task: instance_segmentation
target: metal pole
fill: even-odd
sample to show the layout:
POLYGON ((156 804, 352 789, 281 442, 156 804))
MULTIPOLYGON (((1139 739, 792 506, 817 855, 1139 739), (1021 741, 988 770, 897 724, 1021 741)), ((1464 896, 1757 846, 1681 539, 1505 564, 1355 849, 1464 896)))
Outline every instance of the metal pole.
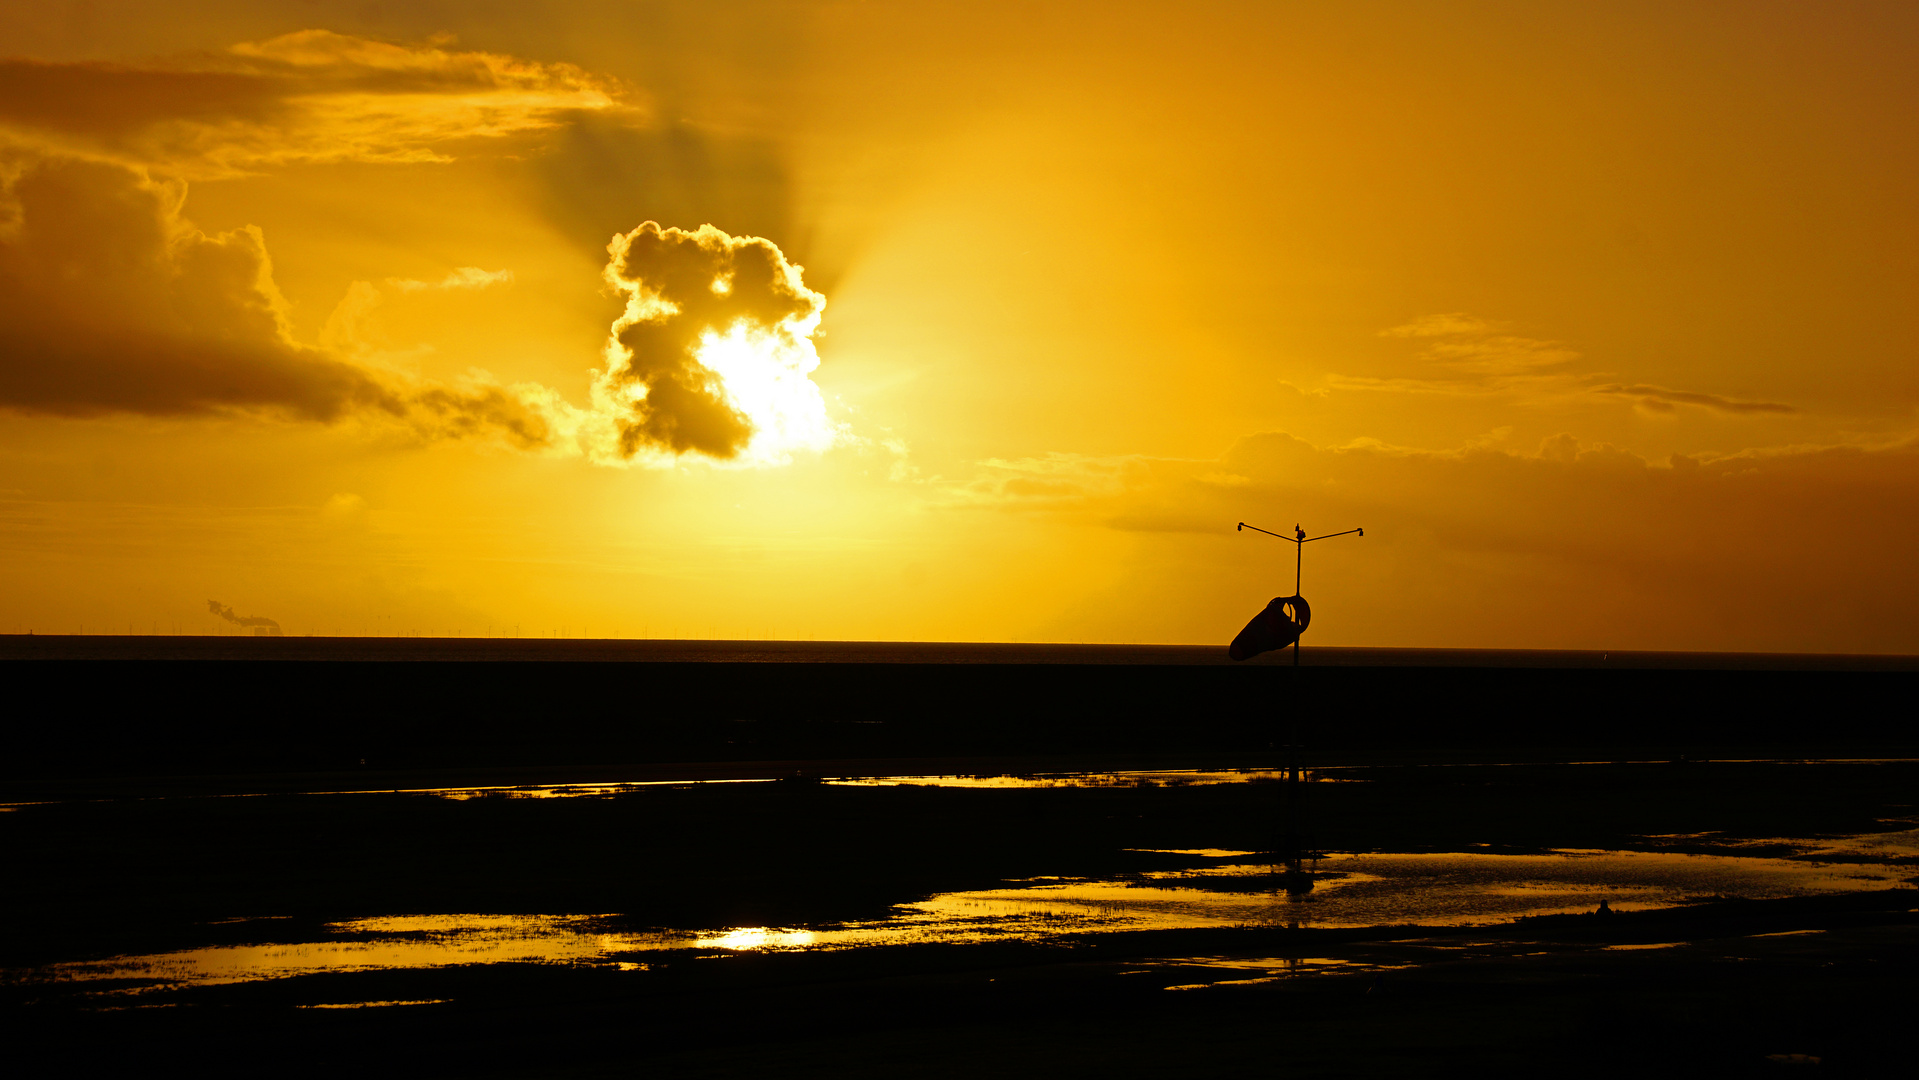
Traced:
MULTIPOLYGON (((1303 781, 1298 759, 1297 726, 1299 710, 1295 706, 1288 717, 1286 730, 1285 783, 1284 794, 1286 834, 1282 841, 1286 872, 1282 877, 1282 886, 1288 893, 1309 891, 1311 887, 1311 878, 1303 874, 1303 853, 1301 843, 1302 792, 1300 786, 1303 781)), ((1303 585, 1303 547, 1306 542, 1346 535, 1364 536, 1363 527, 1309 538, 1297 524, 1293 535, 1289 536, 1239 522, 1236 530, 1248 529, 1296 543, 1295 597, 1301 596, 1303 585)), ((1302 635, 1295 635, 1293 646, 1293 667, 1299 668, 1302 635)), ((1297 702, 1297 676, 1292 687, 1297 702)))
MULTIPOLYGON (((1303 570, 1303 541, 1296 540, 1296 582, 1295 597, 1301 596, 1301 581, 1303 570)), ((1301 641, 1303 634, 1295 635, 1294 650, 1294 665, 1296 669, 1299 665, 1301 641)))
MULTIPOLYGON (((1298 717, 1298 675, 1294 676, 1290 689, 1294 707, 1289 712, 1287 727, 1286 792, 1286 817, 1287 821, 1285 890, 1289 895, 1294 893, 1299 884, 1301 839, 1299 826, 1300 804, 1297 733, 1298 717)), ((1303 533, 1295 528, 1296 571, 1295 598, 1300 597, 1303 571, 1303 533)), ((1297 672, 1300 663, 1300 650, 1303 633, 1295 633, 1292 663, 1297 672)), ((1299 609, 1295 606, 1294 612, 1297 619, 1299 609)))

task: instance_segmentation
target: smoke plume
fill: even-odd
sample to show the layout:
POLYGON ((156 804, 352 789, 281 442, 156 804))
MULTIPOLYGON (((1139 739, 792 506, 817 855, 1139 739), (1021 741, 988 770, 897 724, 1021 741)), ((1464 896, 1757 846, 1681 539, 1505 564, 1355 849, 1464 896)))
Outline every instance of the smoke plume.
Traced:
POLYGON ((223 605, 216 601, 208 600, 209 611, 232 623, 244 627, 265 628, 277 635, 281 629, 280 625, 273 619, 262 617, 238 617, 232 608, 223 605))

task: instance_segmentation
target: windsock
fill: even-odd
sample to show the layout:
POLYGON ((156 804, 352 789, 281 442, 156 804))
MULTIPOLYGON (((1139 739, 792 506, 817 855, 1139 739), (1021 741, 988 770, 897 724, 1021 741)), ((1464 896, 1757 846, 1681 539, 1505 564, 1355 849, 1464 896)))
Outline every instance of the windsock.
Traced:
POLYGON ((1236 661, 1248 659, 1261 653, 1281 649, 1295 644, 1310 622, 1310 608, 1302 596, 1275 598, 1250 621, 1229 646, 1229 657, 1236 661))

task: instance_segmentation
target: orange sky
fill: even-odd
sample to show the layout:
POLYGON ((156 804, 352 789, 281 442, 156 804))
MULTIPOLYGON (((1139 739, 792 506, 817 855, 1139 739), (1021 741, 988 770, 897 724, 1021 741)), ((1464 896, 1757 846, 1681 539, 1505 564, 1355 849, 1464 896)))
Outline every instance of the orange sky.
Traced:
POLYGON ((1290 591, 1291 545, 1232 531, 1234 522, 1368 534, 1309 547, 1305 583, 1318 644, 1919 652, 1919 305, 1919 7, 1888 3, 780 4, 231 2, 12 4, 0 12, 0 632, 213 631, 210 598, 303 632, 1225 642, 1268 597, 1290 591))

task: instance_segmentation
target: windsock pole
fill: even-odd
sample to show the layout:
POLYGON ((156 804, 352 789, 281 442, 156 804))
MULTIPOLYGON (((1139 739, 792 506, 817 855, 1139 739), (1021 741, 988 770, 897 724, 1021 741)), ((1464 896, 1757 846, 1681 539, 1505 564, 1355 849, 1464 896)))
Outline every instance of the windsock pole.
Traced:
MULTIPOLYGON (((1288 892, 1305 892, 1311 889, 1311 879, 1303 874, 1301 832, 1300 828, 1301 802, 1299 787, 1301 780, 1296 741, 1297 709, 1288 715, 1285 772, 1285 813, 1287 828, 1284 842, 1288 892)), ((1296 525, 1294 535, 1289 536, 1239 522, 1236 531, 1247 529, 1292 542, 1296 544, 1296 566, 1295 597, 1302 597, 1303 561, 1303 545, 1315 540, 1353 534, 1363 537, 1363 528, 1307 538, 1303 529, 1296 525)), ((1300 653, 1303 631, 1294 635, 1293 648, 1293 666, 1297 669, 1300 663, 1300 653)))
MULTIPOLYGON (((1303 542, 1296 541, 1296 579, 1295 596, 1303 596, 1302 589, 1303 559, 1303 542)), ((1298 668, 1300 661, 1300 650, 1303 639, 1303 632, 1294 636, 1293 659, 1293 667, 1298 668)))
MULTIPOLYGON (((1341 532, 1313 537, 1307 537, 1302 529, 1296 526, 1294 535, 1290 536, 1263 529, 1240 521, 1236 527, 1236 531, 1249 529, 1253 531, 1295 543, 1296 547, 1296 579, 1295 596, 1301 596, 1303 569, 1303 545, 1308 542, 1345 535, 1356 534, 1363 538, 1363 527, 1341 532)), ((1293 643, 1294 666, 1299 667, 1299 652, 1303 635, 1296 635, 1293 643)))

